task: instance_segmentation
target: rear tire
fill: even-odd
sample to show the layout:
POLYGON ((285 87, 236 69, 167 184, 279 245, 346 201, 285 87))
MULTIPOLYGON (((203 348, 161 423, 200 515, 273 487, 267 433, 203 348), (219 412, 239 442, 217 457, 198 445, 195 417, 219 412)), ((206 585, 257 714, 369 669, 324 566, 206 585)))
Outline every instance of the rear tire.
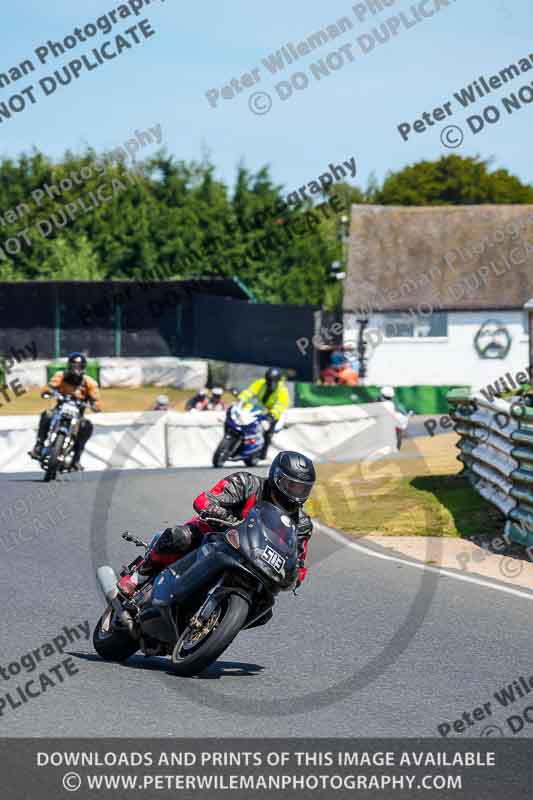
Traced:
POLYGON ((214 662, 225 651, 242 628, 248 616, 249 610, 249 604, 241 595, 231 594, 223 600, 222 613, 222 618, 200 645, 189 654, 182 656, 183 644, 178 652, 183 635, 174 648, 171 658, 173 670, 180 676, 192 676, 201 672, 214 662))
POLYGON ((45 471, 44 480, 46 482, 55 479, 57 472, 58 464, 58 460, 63 448, 65 437, 65 433, 58 433, 54 441, 49 454, 47 466, 45 471))
POLYGON ((258 463, 260 459, 256 456, 244 459, 246 466, 251 467, 255 467, 258 463))
POLYGON ((108 608, 99 620, 95 628, 93 635, 93 645, 97 653, 106 661, 122 662, 136 653, 139 648, 139 644, 131 637, 127 631, 118 630, 104 631, 102 627, 104 619, 110 612, 108 608))

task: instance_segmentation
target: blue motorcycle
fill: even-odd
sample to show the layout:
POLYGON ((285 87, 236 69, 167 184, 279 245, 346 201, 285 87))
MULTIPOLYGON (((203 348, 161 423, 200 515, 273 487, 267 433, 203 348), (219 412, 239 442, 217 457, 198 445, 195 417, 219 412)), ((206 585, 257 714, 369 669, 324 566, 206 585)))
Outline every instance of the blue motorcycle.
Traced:
POLYGON ((243 460, 248 467, 254 466, 258 463, 264 444, 264 425, 268 426, 266 409, 259 403, 246 403, 238 402, 229 407, 226 413, 224 435, 213 456, 213 467, 223 467, 226 461, 243 460))

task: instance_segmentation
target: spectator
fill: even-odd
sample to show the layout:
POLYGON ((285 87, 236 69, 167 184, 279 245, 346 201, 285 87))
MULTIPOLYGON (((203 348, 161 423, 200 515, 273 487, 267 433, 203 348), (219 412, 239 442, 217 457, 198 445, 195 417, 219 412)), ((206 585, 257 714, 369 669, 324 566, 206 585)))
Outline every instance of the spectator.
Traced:
POLYGON ((327 366, 320 374, 320 378, 323 384, 328 385, 336 385, 338 378, 338 371, 331 366, 327 366))
POLYGON ((357 386, 359 379, 358 373, 353 369, 348 361, 345 361, 342 365, 338 372, 338 383, 341 385, 352 386, 357 386))
POLYGON ((152 408, 153 411, 167 411, 170 409, 170 405, 168 396, 164 395, 159 395, 156 399, 154 404, 152 408))
POLYGON ((202 389, 197 392, 198 393, 188 400, 185 407, 186 411, 191 411, 195 410, 200 411, 207 410, 209 401, 208 393, 206 389, 202 389))
POLYGON ((211 396, 208 403, 208 410, 225 411, 227 407, 223 400, 223 396, 224 392, 223 388, 218 387, 214 387, 211 392, 211 396))

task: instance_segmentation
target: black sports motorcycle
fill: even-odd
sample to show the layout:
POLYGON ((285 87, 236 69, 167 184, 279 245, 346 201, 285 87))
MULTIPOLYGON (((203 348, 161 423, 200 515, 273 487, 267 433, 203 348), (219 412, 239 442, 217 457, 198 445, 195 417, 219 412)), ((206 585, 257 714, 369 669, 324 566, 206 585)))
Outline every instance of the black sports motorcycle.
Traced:
MULTIPOLYGON (((264 501, 253 508, 247 517, 225 532, 208 534, 200 547, 171 565, 126 599, 117 588, 117 576, 110 566, 102 566, 97 571, 97 580, 109 605, 94 630, 93 643, 96 650, 105 660, 122 661, 140 650, 146 655, 170 655, 173 668, 180 675, 191 676, 199 673, 216 660, 227 648, 239 632, 266 623, 270 618, 277 593, 294 589, 298 574, 298 546, 296 529, 289 517, 271 503, 264 501)), ((121 572, 122 576, 133 573, 143 559, 139 557, 121 572)), ((123 538, 147 549, 154 544, 149 545, 125 533, 123 538)))
POLYGON ((47 436, 42 449, 40 464, 45 472, 43 481, 47 482, 54 479, 58 471, 69 471, 72 465, 76 440, 84 410, 89 404, 71 395, 64 395, 58 392, 49 392, 43 395, 44 399, 56 398, 57 404, 53 413, 47 436))

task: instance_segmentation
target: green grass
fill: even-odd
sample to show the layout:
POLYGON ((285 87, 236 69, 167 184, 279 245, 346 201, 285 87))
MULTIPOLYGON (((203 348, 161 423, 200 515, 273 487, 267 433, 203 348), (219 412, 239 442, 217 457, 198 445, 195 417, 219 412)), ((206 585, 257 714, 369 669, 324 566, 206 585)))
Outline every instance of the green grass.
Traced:
POLYGON ((465 537, 482 534, 495 535, 502 532, 503 516, 474 491, 467 480, 457 475, 423 476, 389 479, 374 489, 371 482, 359 481, 319 480, 317 493, 308 505, 309 511, 327 524, 355 535, 465 537))
MULTIPOLYGON (((135 388, 113 388, 101 389, 102 411, 107 412, 145 411, 151 408, 157 396, 163 394, 168 396, 173 411, 184 411, 186 401, 196 393, 192 390, 183 390, 170 387, 143 386, 135 388)), ((33 388, 19 397, 12 396, 12 400, 3 404, 0 408, 0 415, 29 415, 40 414, 45 408, 53 407, 55 401, 46 401, 41 398, 39 388, 33 388)), ((230 393, 223 398, 227 403, 231 403, 234 399, 230 393)))

